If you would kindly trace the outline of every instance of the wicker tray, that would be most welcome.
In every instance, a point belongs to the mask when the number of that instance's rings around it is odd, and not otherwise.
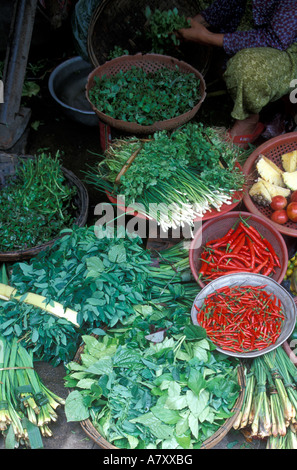
[[[245,380],[244,367],[241,363],[238,368],[238,382],[241,389],[238,397],[232,411],[234,413],[232,417],[228,418],[222,426],[210,437],[201,444],[201,449],[209,449],[217,445],[226,435],[231,429],[238,416],[242,407],[244,398],[245,390]],[[117,448],[100,435],[96,428],[93,425],[90,419],[88,419],[80,422],[81,427],[85,432],[100,448],[105,449],[117,449]],[[82,354],[84,349],[84,345],[82,345],[77,351],[75,356],[73,360],[79,363],[81,354]]]
[[[281,168],[282,168],[281,155],[297,149],[297,132],[293,132],[278,136],[269,140],[258,147],[256,149],[247,159],[243,167],[243,171],[248,178],[249,187],[251,187],[257,177],[256,162],[260,154],[262,154],[268,158]],[[249,212],[263,217],[269,221],[272,226],[282,234],[293,237],[297,237],[297,223],[289,221],[286,224],[282,225],[275,223],[270,220],[270,216],[273,212],[270,207],[265,207],[255,203],[250,196],[248,192],[249,188],[248,187],[243,199],[244,203]]]
[[[86,224],[88,215],[89,199],[87,190],[80,180],[69,170],[62,168],[63,172],[68,184],[76,187],[77,191],[73,201],[76,208],[74,216],[75,218],[74,222],[77,226],[81,227]],[[0,262],[14,262],[31,258],[40,252],[52,246],[55,242],[61,236],[57,236],[50,241],[31,248],[24,249],[11,252],[0,252]],[[13,154],[0,153],[0,188],[7,184],[7,180],[15,175],[16,169],[20,158],[34,158],[29,155],[24,155],[20,156]]]
[[[131,56],[122,56],[107,62],[101,66],[97,67],[90,73],[86,87],[86,94],[87,98],[90,103],[92,108],[98,116],[101,121],[115,129],[129,133],[140,134],[150,134],[160,130],[172,130],[184,124],[189,121],[195,116],[202,104],[206,96],[206,87],[204,79],[200,72],[190,65],[185,62],[179,60],[172,57],[158,54],[138,54]],[[146,72],[153,72],[161,68],[175,69],[177,65],[182,73],[193,73],[200,82],[200,93],[201,97],[198,103],[189,111],[175,118],[157,122],[151,125],[141,125],[137,123],[115,119],[99,111],[89,99],[89,90],[94,86],[94,77],[101,77],[105,75],[108,77],[116,75],[121,70],[125,72],[133,67],[137,67],[141,68]]]
[[[145,9],[148,5],[152,12],[156,9],[166,11],[177,7],[179,14],[189,17],[193,17],[202,9],[199,0],[173,0],[169,3],[163,0],[140,0],[136,2],[132,0],[102,0],[94,11],[90,22],[87,41],[88,53],[91,63],[96,67],[104,63],[109,59],[110,53],[116,45],[128,51],[131,56],[138,52],[145,53],[151,53],[150,45],[144,38],[143,33],[145,29],[147,20],[145,16]],[[204,75],[209,68],[211,61],[213,49],[209,46],[187,43],[179,47],[176,51],[176,55],[169,51],[164,51],[165,54],[173,55],[177,58],[188,62],[196,68]]]

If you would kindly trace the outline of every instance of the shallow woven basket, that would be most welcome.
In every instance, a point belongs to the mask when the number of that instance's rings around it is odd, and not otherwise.
[[[199,0],[171,0],[170,2],[163,0],[139,0],[136,2],[133,0],[102,0],[94,11],[90,22],[87,41],[88,53],[91,63],[96,67],[103,64],[109,59],[111,53],[116,45],[128,51],[131,56],[137,53],[151,53],[151,45],[144,38],[144,31],[146,27],[147,20],[145,14],[146,7],[149,6],[152,12],[156,9],[163,11],[171,10],[177,8],[179,14],[188,17],[193,17],[202,10]],[[173,55],[179,59],[188,62],[196,68],[204,75],[209,68],[211,61],[213,49],[209,46],[187,43],[179,47],[176,51],[177,56],[170,51],[165,51],[162,53]]]
[[[204,79],[199,71],[185,62],[176,59],[172,57],[158,54],[137,54],[132,56],[125,55],[109,61],[98,67],[90,73],[86,87],[86,96],[96,114],[98,115],[99,119],[115,129],[126,132],[136,134],[150,134],[160,130],[172,130],[184,124],[192,119],[198,111],[202,104],[206,96],[206,87]],[[141,125],[135,122],[129,122],[113,118],[99,111],[89,99],[89,91],[94,85],[94,77],[100,77],[105,76],[109,77],[118,74],[121,70],[124,72],[134,67],[142,68],[146,73],[153,72],[161,68],[174,69],[178,66],[181,73],[189,74],[193,73],[200,82],[200,100],[196,103],[194,107],[187,112],[174,118],[156,122],[151,125]]]
[[[248,192],[254,181],[259,177],[256,168],[256,163],[260,155],[264,155],[280,168],[283,169],[282,164],[282,160],[281,158],[283,154],[297,150],[297,132],[288,132],[290,133],[282,134],[270,139],[259,146],[253,151],[246,161],[243,167],[243,171],[247,177],[249,184],[248,190],[245,192],[243,201],[248,211],[265,219],[277,230],[284,235],[287,236],[297,238],[297,223],[289,220],[283,225],[273,222],[270,218],[273,211],[269,206],[262,206],[256,203],[251,197]]]
[[[62,168],[63,172],[68,184],[76,187],[77,191],[73,201],[75,207],[76,207],[74,215],[74,224],[80,227],[84,226],[87,222],[89,201],[88,193],[85,187],[76,175],[75,175],[69,170]],[[52,240],[34,247],[10,252],[0,252],[0,262],[14,262],[22,260],[30,259],[40,252],[52,246],[57,239],[61,238],[61,236],[56,236]],[[4,186],[8,184],[9,179],[15,175],[16,169],[20,158],[35,158],[29,155],[24,155],[20,156],[13,154],[0,153],[0,189]]]
[[[246,383],[245,382],[244,366],[241,363],[238,368],[238,382],[241,389],[239,395],[233,408],[232,407],[233,416],[227,419],[223,425],[210,437],[201,444],[201,449],[209,449],[215,446],[221,442],[221,441],[231,429],[237,418],[239,414],[243,404]],[[117,448],[100,435],[96,428],[93,425],[90,419],[88,419],[80,422],[81,427],[85,432],[100,448],[105,449],[117,449]],[[73,361],[80,363],[80,358],[84,348],[83,344],[77,351]]]

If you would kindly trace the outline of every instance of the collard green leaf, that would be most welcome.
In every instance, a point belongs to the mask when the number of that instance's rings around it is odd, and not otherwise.
[[[182,436],[176,436],[176,440],[178,443],[183,449],[187,449],[191,448],[191,436],[189,435],[184,435]]]
[[[77,382],[76,387],[83,389],[91,389],[92,385],[94,385],[96,382],[96,380],[88,378],[83,378]]]
[[[141,415],[136,418],[129,420],[133,423],[140,423],[148,427],[150,431],[157,439],[161,439],[164,440],[170,438],[173,434],[173,428],[170,426],[163,424],[157,417],[156,418],[152,412],[148,412],[148,413]]]
[[[200,419],[200,416],[206,407],[207,407],[209,398],[209,392],[206,390],[201,390],[199,396],[195,395],[190,389],[186,393],[186,398],[187,404],[192,414],[198,419]]]
[[[119,348],[116,355],[114,357],[113,361],[114,367],[120,367],[129,368],[142,364],[142,359],[141,355],[137,351],[125,348]]]
[[[66,399],[65,404],[65,410],[66,418],[68,422],[75,421],[81,421],[89,418],[89,412],[88,408],[84,404],[83,397],[79,391],[74,390],[70,393]]]
[[[180,416],[178,412],[175,410],[170,409],[166,408],[162,405],[156,405],[151,408],[152,413],[159,419],[166,424],[175,424],[180,420]]]
[[[194,413],[189,413],[188,422],[191,432],[195,439],[198,439],[199,433],[199,422],[197,417],[192,414]]]
[[[188,381],[188,386],[195,395],[199,396],[200,391],[206,387],[206,382],[203,376],[202,372],[198,371],[197,369],[191,368],[190,371]]]
[[[86,369],[86,371],[95,375],[102,375],[106,374],[108,375],[112,373],[113,369],[113,364],[111,358],[106,357],[108,358],[102,358],[95,362]]]
[[[122,245],[117,245],[115,246],[114,246],[109,250],[108,255],[109,260],[113,263],[125,263],[127,259],[126,252],[126,248]]]

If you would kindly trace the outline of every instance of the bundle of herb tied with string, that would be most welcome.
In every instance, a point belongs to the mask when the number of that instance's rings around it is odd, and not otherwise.
[[[115,140],[109,147],[96,167],[87,172],[87,180],[97,188],[125,201],[126,207],[130,207],[149,218],[156,220],[165,232],[169,229],[186,225],[193,226],[194,218],[201,218],[210,211],[215,210],[220,211],[223,204],[230,204],[239,199],[235,192],[242,191],[246,179],[240,168],[236,164],[238,153],[230,144],[222,141],[215,129],[204,126],[200,123],[189,123],[169,134],[165,131],[156,132],[151,138],[145,139],[131,137]]]
[[[0,220],[0,252],[16,251],[37,246],[50,240],[59,234],[60,230],[73,223],[73,199],[76,193],[76,188],[67,184],[61,165],[59,152],[53,157],[49,154],[42,152],[34,158],[21,158],[18,165],[14,177],[0,190],[0,203],[1,207]]]

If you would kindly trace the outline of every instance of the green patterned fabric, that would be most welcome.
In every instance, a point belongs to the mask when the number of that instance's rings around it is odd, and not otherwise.
[[[246,118],[251,114],[259,113],[268,103],[275,101],[292,91],[290,84],[293,79],[297,79],[297,44],[292,44],[287,51],[282,51],[267,47],[261,47],[244,49],[236,53],[233,57],[228,60],[224,78],[227,89],[234,102],[234,106],[231,115],[234,119],[242,120]],[[245,13],[238,28],[238,31],[247,31],[254,28],[254,23],[252,13],[252,0],[247,0]],[[207,2],[209,5],[214,2]]]
[[[258,113],[269,103],[277,100],[292,91],[290,84],[292,80],[297,78],[297,44],[294,44],[285,51],[281,51],[273,48],[263,47],[244,49],[240,51],[228,61],[224,77],[228,91],[234,102],[234,106],[231,115],[234,119],[242,120],[246,118],[251,114]]]

